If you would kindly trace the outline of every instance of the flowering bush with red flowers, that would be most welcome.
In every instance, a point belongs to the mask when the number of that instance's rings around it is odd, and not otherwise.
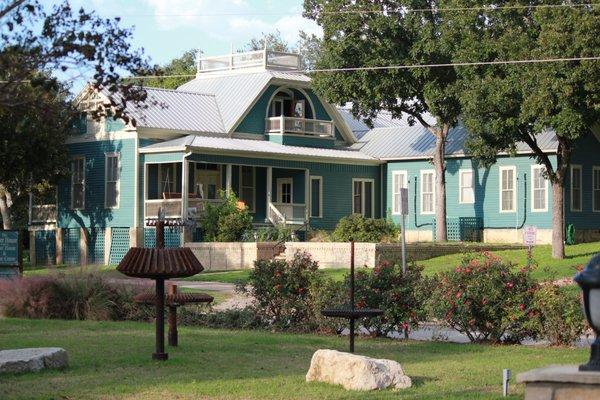
[[[381,261],[372,270],[366,269],[359,269],[355,276],[355,295],[357,308],[379,308],[385,312],[381,317],[364,319],[361,323],[374,336],[385,336],[391,332],[404,332],[406,338],[411,328],[416,328],[427,316],[425,305],[426,300],[429,295],[429,284],[431,280],[422,276],[422,267],[410,265],[404,275],[400,264]]]
[[[458,267],[453,270],[439,275],[435,292],[431,297],[430,304],[435,316],[441,319],[460,332],[465,333],[472,342],[484,341],[517,343],[526,337],[536,335],[529,327],[528,321],[535,316],[534,299],[538,286],[531,276],[531,268],[516,269],[514,265],[488,252],[477,255],[467,255]]]
[[[250,273],[247,285],[239,285],[238,290],[254,297],[254,306],[257,313],[275,329],[285,329],[308,330],[312,312],[310,290],[312,283],[321,277],[318,271],[318,263],[312,259],[308,253],[298,252],[291,261],[279,260],[260,260],[255,262],[254,268]]]

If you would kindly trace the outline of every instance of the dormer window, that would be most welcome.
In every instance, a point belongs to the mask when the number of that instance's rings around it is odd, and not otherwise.
[[[308,118],[312,119],[314,115],[309,103],[308,107],[303,94],[294,92],[293,90],[286,89],[282,89],[278,92],[277,92],[271,101],[269,108],[269,117],[281,117],[281,116],[297,118]]]

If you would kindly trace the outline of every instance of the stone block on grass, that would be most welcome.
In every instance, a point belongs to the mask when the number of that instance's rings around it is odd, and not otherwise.
[[[385,388],[402,389],[411,387],[412,383],[410,377],[406,376],[400,364],[396,361],[384,359],[378,359],[332,350],[317,350],[312,357],[310,368],[306,376],[306,382],[317,381],[340,385],[349,390],[365,391]]]
[[[4,350],[0,351],[0,373],[16,373],[37,372],[46,369],[53,369],[66,368],[68,365],[68,356],[66,351],[61,348],[25,348],[21,349]]]

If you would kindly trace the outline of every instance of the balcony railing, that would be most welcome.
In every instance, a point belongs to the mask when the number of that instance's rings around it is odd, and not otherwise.
[[[271,117],[266,119],[266,133],[276,133],[285,134],[287,133],[305,135],[319,137],[334,137],[334,125],[332,121],[280,116],[281,117]]]
[[[239,70],[262,67],[283,70],[301,70],[300,55],[293,53],[288,53],[269,50],[260,50],[251,52],[239,53],[234,53],[222,56],[218,56],[201,58],[198,63],[198,74],[202,73],[232,70]]]
[[[175,199],[168,199],[146,200],[145,205],[145,218],[158,218],[158,210],[161,206],[165,211],[165,218],[182,218],[182,200],[177,198]],[[203,214],[206,210],[206,204],[219,204],[224,200],[218,199],[208,199],[188,198],[188,210],[187,217],[192,218],[197,218]]]
[[[32,206],[31,222],[35,224],[56,223],[57,219],[57,206],[53,204],[48,205],[40,205]]]

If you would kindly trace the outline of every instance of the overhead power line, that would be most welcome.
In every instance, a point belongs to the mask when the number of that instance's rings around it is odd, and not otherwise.
[[[590,57],[554,58],[544,59],[508,60],[468,62],[445,63],[435,64],[423,64],[401,65],[382,66],[356,67],[330,68],[292,71],[284,71],[287,73],[299,73],[304,74],[317,73],[340,72],[371,71],[411,69],[434,68],[469,66],[502,65],[530,64],[541,63],[570,62],[568,61],[600,61],[600,56],[592,56]],[[127,77],[123,79],[158,79],[175,78],[196,77],[196,74],[182,74],[180,75],[161,75],[143,76]]]
[[[325,11],[316,12],[317,15],[372,14],[394,14],[436,12],[434,13],[449,12],[478,11],[497,11],[527,9],[550,9],[595,7],[600,6],[600,3],[583,3],[579,4],[553,4],[531,5],[513,5],[492,7],[488,6],[468,7],[425,8],[421,8],[389,10],[356,10],[352,9],[332,11]],[[131,17],[179,17],[183,18],[188,17],[205,17],[209,18],[218,17],[233,17],[256,16],[304,16],[299,12],[224,12],[222,13],[175,14],[114,14],[110,16]]]

